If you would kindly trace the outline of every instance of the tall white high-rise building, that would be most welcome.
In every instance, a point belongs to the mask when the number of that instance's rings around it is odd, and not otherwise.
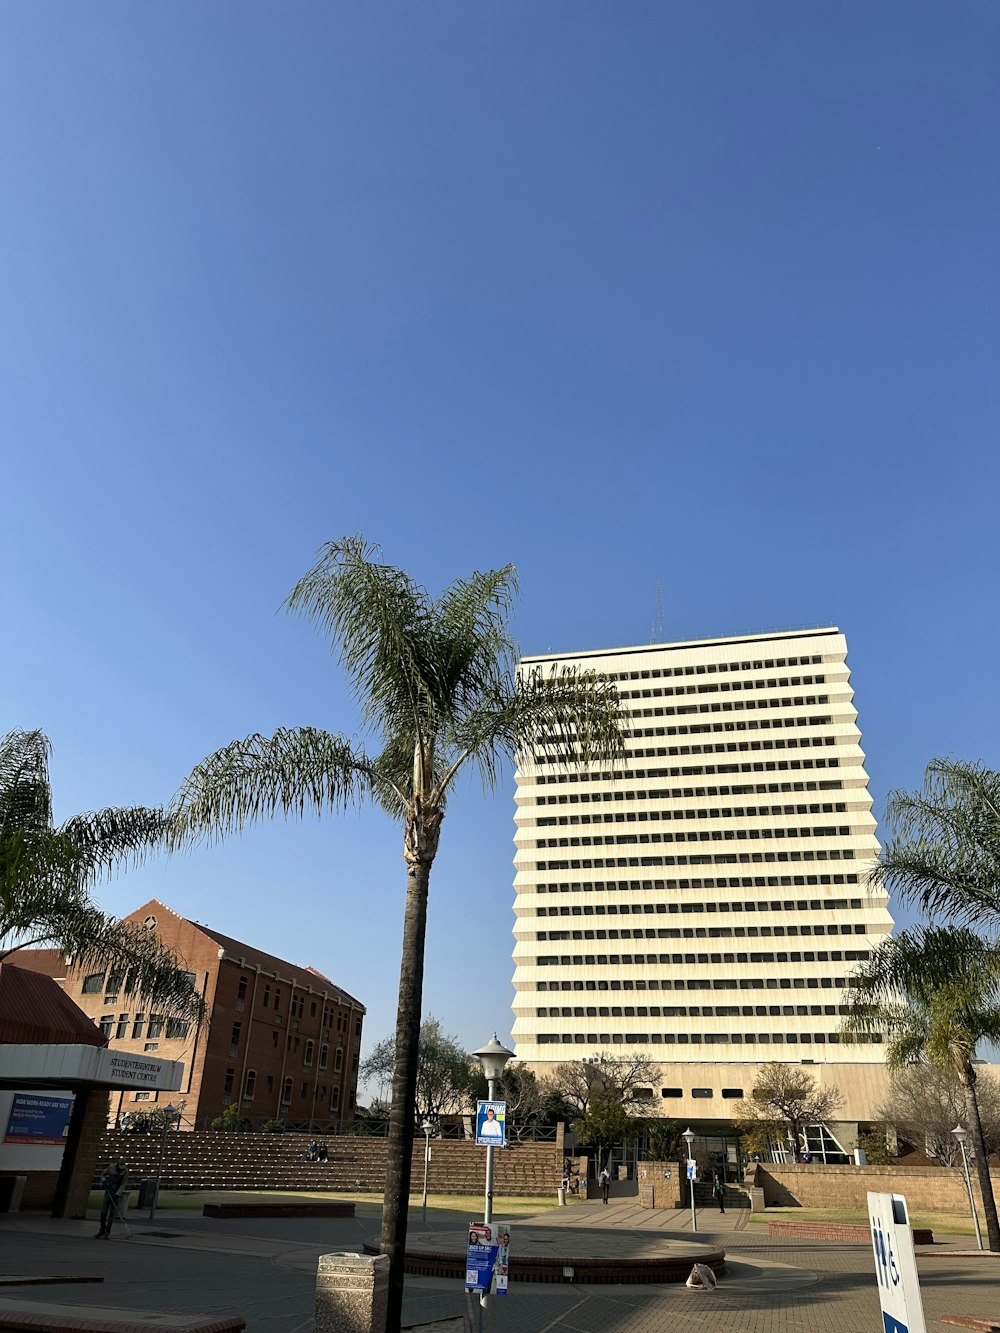
[[[879,851],[843,634],[832,628],[528,657],[524,669],[577,665],[614,679],[630,715],[626,760],[615,772],[563,769],[556,764],[525,763],[516,775],[515,1036],[517,1057],[536,1068],[608,1053],[642,1055],[661,1065],[662,1094],[715,1117],[726,1114],[721,1100],[743,1092],[754,1066],[767,1062],[882,1066],[881,1045],[843,1045],[839,1034],[845,988],[852,969],[893,927],[884,893],[869,890],[865,874]],[[880,1070],[839,1070],[857,1092],[855,1110],[884,1087]],[[686,1114],[685,1105],[670,1104],[663,1112]]]

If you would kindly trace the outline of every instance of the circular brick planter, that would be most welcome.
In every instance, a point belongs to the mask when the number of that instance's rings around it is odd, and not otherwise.
[[[695,1263],[707,1265],[718,1277],[725,1273],[725,1251],[717,1249],[699,1250],[695,1244],[685,1244],[683,1248],[661,1253],[599,1257],[567,1253],[563,1255],[516,1253],[516,1247],[522,1233],[515,1238],[510,1261],[510,1280],[540,1283],[631,1284],[685,1283]],[[464,1279],[466,1271],[466,1249],[423,1244],[407,1249],[405,1272],[414,1275]],[[364,1241],[364,1253],[374,1255],[380,1252],[378,1239]]]

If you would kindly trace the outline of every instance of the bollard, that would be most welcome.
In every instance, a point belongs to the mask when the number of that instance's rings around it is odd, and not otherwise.
[[[385,1328],[389,1263],[387,1255],[367,1256],[354,1253],[333,1253],[319,1256],[315,1304],[315,1333],[381,1333]]]
[[[558,1206],[562,1207],[566,1205],[566,1188],[561,1186],[557,1191],[557,1196]]]

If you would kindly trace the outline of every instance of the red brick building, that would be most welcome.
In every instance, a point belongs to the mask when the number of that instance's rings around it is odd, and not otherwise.
[[[55,949],[18,951],[15,965],[52,976],[81,1009],[99,1025],[111,1047],[183,1062],[185,1070],[181,1093],[127,1092],[112,1103],[112,1115],[140,1115],[157,1104],[185,1099],[183,1128],[205,1128],[222,1110],[237,1101],[241,1115],[255,1127],[272,1118],[319,1133],[337,1133],[354,1121],[364,1010],[362,1004],[314,969],[299,967],[233,939],[208,926],[186,920],[154,898],[126,918],[153,928],[191,974],[192,983],[205,1000],[206,1018],[200,1023],[166,1017],[120,993],[120,976],[68,967]]]

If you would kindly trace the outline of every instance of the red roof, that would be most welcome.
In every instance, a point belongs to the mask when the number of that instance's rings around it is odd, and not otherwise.
[[[41,974],[18,967],[10,963],[2,963],[0,967],[0,1044],[37,1045],[49,1044],[105,1046],[107,1041],[101,1031],[64,992],[57,982]]]
[[[364,1011],[365,1006],[313,967],[299,967],[287,961],[252,947],[201,922],[188,921],[197,929],[221,946],[230,960],[242,960],[251,966],[259,966],[263,971],[275,974],[290,983],[306,986],[322,983],[317,988],[323,991],[328,990],[338,1002],[351,1005]]]

